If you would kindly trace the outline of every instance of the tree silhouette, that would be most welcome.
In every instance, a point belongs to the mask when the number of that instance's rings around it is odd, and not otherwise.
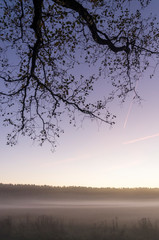
[[[70,123],[75,123],[76,116],[76,112],[82,113],[84,116],[88,116],[92,119],[97,119],[110,125],[114,124],[114,120],[115,116],[108,111],[107,104],[118,96],[123,102],[130,91],[134,91],[136,98],[140,98],[135,89],[136,82],[139,80],[141,73],[148,69],[152,54],[157,60],[158,56],[159,36],[157,25],[156,18],[152,16],[144,16],[146,7],[150,4],[150,0],[140,0],[136,1],[126,0],[87,0],[89,1],[77,0],[1,0],[1,5],[0,30],[1,46],[0,50],[1,54],[0,75],[1,82],[0,99],[0,107],[1,115],[4,119],[4,125],[10,125],[14,128],[7,138],[7,144],[13,145],[17,143],[19,134],[28,135],[31,139],[39,141],[41,145],[46,141],[49,141],[54,149],[56,143],[56,139],[63,130],[60,125],[63,114],[67,113],[69,118]],[[93,102],[89,98],[97,81],[102,77],[104,70],[107,74],[107,78],[111,81],[112,89],[109,95],[103,99]],[[93,73],[86,77],[81,74],[77,76],[74,70],[77,69],[81,62],[85,62],[88,68],[96,64],[98,67],[96,74]]]

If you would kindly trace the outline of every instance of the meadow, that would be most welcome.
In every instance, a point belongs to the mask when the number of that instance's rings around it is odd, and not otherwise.
[[[22,218],[16,217],[5,217],[0,220],[0,239],[11,240],[74,240],[135,240],[159,240],[159,224],[157,221],[153,223],[148,219],[144,218],[135,223],[131,224],[120,224],[116,218],[110,222],[106,221],[92,224],[93,223],[81,223],[72,221],[66,222],[59,219],[56,219],[50,216],[46,216],[42,216],[34,217],[29,217],[27,216]]]
[[[20,185],[10,185],[0,184],[0,239],[5,240],[159,240],[159,189],[97,189],[72,187],[54,188],[46,186],[42,187],[29,185],[24,186]]]

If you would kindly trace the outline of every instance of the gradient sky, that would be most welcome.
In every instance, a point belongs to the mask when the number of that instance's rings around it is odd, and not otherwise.
[[[37,146],[37,143],[33,144],[27,137],[19,138],[18,144],[13,147],[6,146],[6,136],[8,129],[1,126],[0,145],[0,150],[1,154],[0,161],[0,182],[4,183],[23,184],[33,184],[61,186],[80,186],[103,187],[159,187],[159,176],[158,172],[159,166],[159,113],[158,109],[159,97],[159,71],[156,69],[155,77],[151,80],[146,74],[142,76],[137,88],[143,100],[140,104],[132,102],[133,95],[130,95],[125,104],[121,105],[117,100],[111,110],[117,117],[116,124],[111,128],[107,125],[100,125],[87,119],[83,122],[82,127],[78,127],[74,128],[66,124],[65,131],[58,141],[58,145],[54,154],[50,150],[50,146],[46,144],[42,147]],[[153,10],[156,9],[158,3],[154,3],[157,4],[151,6]]]

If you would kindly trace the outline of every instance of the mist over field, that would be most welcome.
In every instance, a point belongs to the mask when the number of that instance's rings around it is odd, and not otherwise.
[[[0,239],[10,240],[11,239],[19,240],[23,239],[30,240],[70,240],[74,239],[79,240],[111,240],[159,240],[159,189],[124,189],[102,188],[66,187],[57,187],[26,185],[22,185],[0,184]]]
[[[73,187],[62,187],[64,188],[56,187],[41,186],[27,185],[8,185],[0,184],[0,208],[1,216],[14,215],[47,215],[62,219],[83,221],[88,222],[97,222],[105,220],[110,220],[116,218],[120,219],[122,221],[128,222],[135,221],[142,218],[149,218],[154,220],[159,219],[159,189],[112,189],[110,188],[106,189],[102,188],[100,189]]]
[[[29,216],[37,215],[35,216],[42,215],[47,215],[66,220],[75,220],[83,222],[83,221],[88,222],[97,222],[105,220],[111,220],[117,217],[120,221],[129,222],[138,220],[144,217],[149,218],[153,220],[159,220],[159,202],[151,200],[145,201],[131,201],[127,200],[127,201],[118,200],[106,201],[108,200],[102,201],[85,200],[77,201],[67,201],[63,200],[59,201],[54,201],[48,200],[44,201],[20,200],[15,201],[8,203],[1,203],[0,206],[1,217],[3,216],[20,215],[18,216],[31,215]]]

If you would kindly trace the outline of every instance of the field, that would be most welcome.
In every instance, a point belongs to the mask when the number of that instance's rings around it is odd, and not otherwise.
[[[159,240],[159,190],[157,189],[149,190],[151,189],[124,189],[120,190],[114,189],[105,189],[69,188],[49,188],[45,187],[39,188],[31,186],[26,186],[0,185],[0,239],[5,240],[80,240]]]
[[[89,223],[81,223],[72,221],[68,222],[48,216],[29,217],[27,216],[22,218],[13,216],[15,217],[5,217],[0,220],[0,239],[11,240],[66,240],[128,240],[159,240],[159,225],[157,221],[153,223],[148,219],[144,218],[135,223],[131,224],[120,224],[117,219],[112,220],[112,222],[103,221],[95,224]]]

